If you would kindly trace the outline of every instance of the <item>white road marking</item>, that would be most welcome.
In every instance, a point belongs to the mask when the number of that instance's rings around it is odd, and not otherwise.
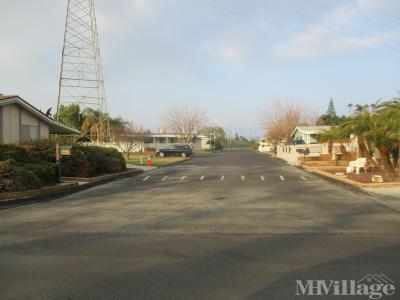
[[[220,179],[222,182],[224,180],[225,176],[223,174]]]
[[[245,180],[245,176],[242,175],[241,178],[242,182],[243,181]]]
[[[205,176],[201,176],[200,179],[200,181],[204,180]]]
[[[187,176],[182,176],[180,179],[181,181],[185,179],[186,177]]]
[[[151,177],[149,176],[145,176],[147,177],[143,178],[143,181],[145,181],[149,179]]]
[[[161,180],[161,181],[165,181],[168,177],[169,176],[164,176]]]
[[[281,175],[280,177],[281,181],[284,181],[286,179]]]
[[[308,180],[303,176],[301,176],[301,179],[305,181],[306,180]]]
[[[263,182],[265,180],[264,176],[260,176],[260,178]]]

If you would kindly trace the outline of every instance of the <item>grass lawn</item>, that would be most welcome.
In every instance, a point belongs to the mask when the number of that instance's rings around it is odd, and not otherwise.
[[[176,156],[169,156],[167,157],[151,157],[151,160],[152,166],[160,167],[161,166],[165,166],[182,161],[189,159]],[[126,163],[130,164],[139,165],[140,165],[140,154],[131,154],[129,160],[127,158]],[[148,155],[144,154],[144,156],[143,160],[145,166],[146,164]]]

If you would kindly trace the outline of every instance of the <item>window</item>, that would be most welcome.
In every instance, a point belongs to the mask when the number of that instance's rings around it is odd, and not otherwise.
[[[30,125],[21,125],[21,141],[26,141],[38,139],[38,126]]]

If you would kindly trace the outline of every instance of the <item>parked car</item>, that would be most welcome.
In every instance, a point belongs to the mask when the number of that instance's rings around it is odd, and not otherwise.
[[[156,156],[164,157],[167,156],[178,155],[182,157],[187,157],[192,155],[192,149],[191,145],[185,144],[175,144],[173,145],[172,145],[167,148],[160,149],[156,150]]]

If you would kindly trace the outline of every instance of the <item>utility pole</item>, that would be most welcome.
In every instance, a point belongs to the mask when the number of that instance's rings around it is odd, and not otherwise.
[[[96,136],[96,141],[102,143],[109,140],[110,136],[110,132],[105,91],[97,27],[94,4],[94,0],[68,0],[67,9],[62,56],[61,70],[59,80],[59,87],[56,120],[69,126],[74,127],[70,120],[72,114],[76,112],[79,116],[74,117],[80,118],[80,113],[86,108],[91,108],[98,114],[96,122],[98,129]],[[77,112],[71,104],[75,104],[79,106],[81,112]],[[81,132],[85,135],[89,132]]]

